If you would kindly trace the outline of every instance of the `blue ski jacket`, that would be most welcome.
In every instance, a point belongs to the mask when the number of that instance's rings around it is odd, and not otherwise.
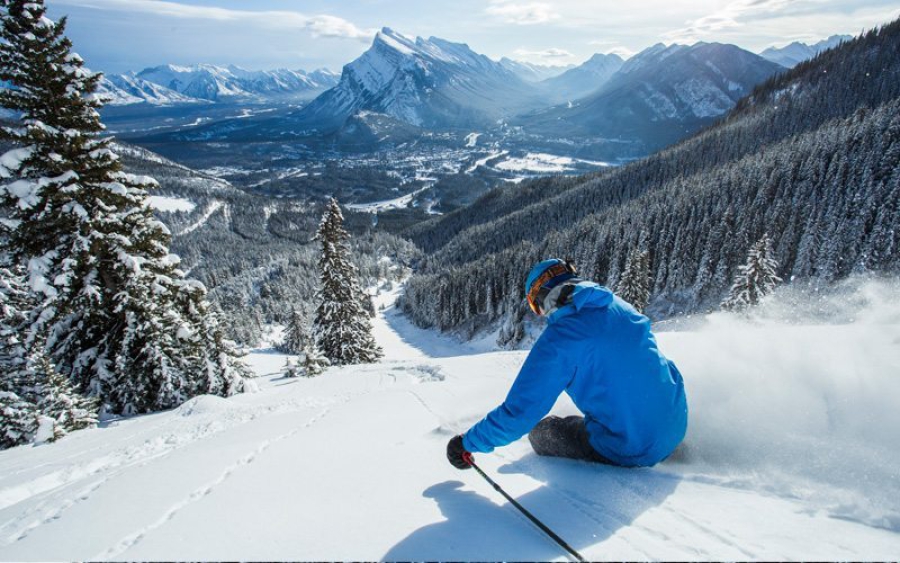
[[[571,301],[551,314],[548,325],[533,347],[504,402],[469,430],[463,437],[463,445],[469,452],[487,452],[516,440],[528,432],[550,411],[561,392],[565,391],[584,414],[591,445],[606,459],[623,466],[650,466],[668,457],[684,437],[687,425],[687,405],[682,376],[673,363],[662,355],[650,330],[650,320],[608,289],[591,282],[581,282],[575,287]]]

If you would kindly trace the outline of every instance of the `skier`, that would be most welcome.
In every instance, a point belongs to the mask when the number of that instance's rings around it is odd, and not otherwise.
[[[531,445],[538,455],[572,458],[628,467],[651,466],[667,458],[684,438],[687,424],[687,406],[682,377],[674,364],[662,355],[651,332],[649,319],[603,286],[577,278],[575,267],[568,261],[550,259],[538,263],[528,275],[525,286],[526,300],[536,314],[548,317],[548,325],[533,347],[503,403],[465,433],[450,440],[446,450],[449,461],[458,469],[469,469],[472,452],[487,452],[515,441],[528,432]],[[585,416],[545,417],[562,391],[566,391]]]

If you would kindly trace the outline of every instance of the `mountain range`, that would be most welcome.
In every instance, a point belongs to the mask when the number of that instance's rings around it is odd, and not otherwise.
[[[698,43],[691,46],[677,45],[666,46],[660,43],[630,58],[593,93],[575,102],[555,107],[522,117],[514,122],[528,131],[572,136],[637,139],[646,144],[648,152],[671,143],[697,130],[732,109],[738,100],[748,94],[757,85],[784,68],[733,45],[713,43]]]
[[[467,45],[436,39],[408,38],[387,28],[378,33],[370,49],[345,67],[338,84],[289,117],[280,127],[307,133],[341,134],[341,129],[350,122],[358,132],[358,116],[384,115],[392,120],[428,130],[492,130],[509,122],[527,136],[575,139],[621,140],[637,144],[644,153],[684,137],[730,110],[740,98],[765,79],[784,70],[782,66],[732,45],[698,43],[693,46],[656,44],[626,61],[615,55],[596,55],[582,65],[536,83],[523,80],[507,67],[471,50]],[[275,131],[268,128],[263,136],[271,136]]]
[[[769,77],[785,71],[786,57],[811,56],[843,38],[833,37],[801,53],[796,47],[767,51],[769,57],[781,59],[781,64],[733,45],[713,43],[654,45],[624,61],[616,54],[597,54],[576,68],[548,67],[504,59],[498,62],[472,50],[468,45],[437,38],[410,37],[384,27],[361,56],[344,66],[340,75],[323,71],[246,71],[233,67],[167,65],[108,79],[126,96],[143,99],[212,101],[245,98],[267,99],[273,96],[316,97],[305,106],[282,114],[209,122],[185,132],[164,133],[153,138],[153,142],[311,140],[353,150],[367,150],[406,143],[432,133],[466,135],[474,131],[544,150],[575,146],[580,157],[606,160],[641,156],[682,138],[710,124],[734,107],[736,102]]]
[[[473,51],[466,45],[432,37],[428,39],[407,37],[385,27],[376,36],[371,47],[357,59],[345,66],[337,86],[325,92],[300,111],[296,120],[306,126],[328,131],[336,130],[351,116],[361,111],[382,113],[414,126],[427,128],[470,127],[483,127],[495,121],[541,105],[542,99],[538,91],[503,65]]]
[[[760,53],[760,56],[787,68],[792,68],[801,62],[812,58],[821,52],[837,46],[843,42],[851,40],[853,36],[845,35],[834,35],[826,39],[811,45],[799,42],[793,42],[781,48],[769,48]]]
[[[499,62],[503,66],[515,74],[520,78],[528,82],[539,82],[559,75],[576,67],[576,65],[544,65],[515,60],[507,57],[502,57]]]
[[[599,89],[621,68],[624,63],[623,59],[615,54],[595,54],[583,64],[568,70],[556,76],[545,79],[541,83],[550,95],[561,101],[569,101],[583,97]]]
[[[268,99],[273,97],[310,98],[337,84],[338,75],[324,68],[311,72],[299,70],[280,69],[264,71],[249,71],[233,65],[223,66],[204,64],[182,66],[169,64],[145,69],[139,72],[105,76],[101,82],[100,93],[107,97],[112,105],[125,105],[137,103],[168,104],[203,101],[212,102],[230,100]]]

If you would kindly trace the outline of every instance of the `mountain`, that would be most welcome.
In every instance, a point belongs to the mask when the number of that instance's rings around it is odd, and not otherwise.
[[[553,97],[560,101],[571,101],[588,95],[600,89],[622,66],[624,62],[622,58],[615,54],[595,54],[583,64],[568,70],[556,76],[543,80],[541,84],[546,87]]]
[[[759,54],[766,59],[788,68],[792,68],[801,62],[812,58],[822,51],[838,46],[842,42],[852,39],[852,36],[846,35],[834,35],[826,39],[812,45],[799,42],[793,42],[781,48],[770,47]]]
[[[649,311],[656,319],[718,307],[752,244],[768,232],[781,278],[799,286],[825,287],[856,272],[900,273],[900,23],[899,19],[766,80],[718,122],[691,137],[639,161],[579,178],[546,178],[494,190],[469,206],[416,226],[407,233],[427,255],[407,285],[403,308],[419,325],[471,332],[501,321],[508,335],[522,335],[521,290],[517,282],[531,264],[548,256],[571,256],[587,277],[615,288],[629,252],[637,247],[650,251],[653,286]],[[434,302],[457,315],[437,316]],[[471,311],[486,312],[474,318]]]
[[[502,57],[499,62],[503,67],[517,75],[518,77],[527,82],[539,82],[559,75],[573,68],[575,65],[543,65],[514,60],[507,57]]]
[[[156,105],[165,105],[195,102],[200,100],[182,94],[176,91],[138,77],[133,73],[104,75],[98,86],[98,91],[107,101],[107,105],[127,105],[145,103]]]
[[[784,68],[733,45],[714,43],[698,43],[693,46],[656,44],[631,58],[596,92],[571,104],[555,107],[526,116],[517,121],[525,130],[535,134],[595,137],[636,141],[642,145],[644,154],[676,141],[710,123],[728,111],[757,85]]]
[[[540,106],[541,101],[537,90],[499,63],[474,52],[466,45],[432,37],[428,39],[406,37],[385,27],[376,36],[371,47],[357,59],[344,66],[339,84],[318,97],[296,115],[297,121],[307,127],[322,130],[336,130],[351,116],[361,111],[385,114],[411,125],[433,129],[447,129],[482,127],[526,109]]]
[[[337,83],[338,75],[324,68],[310,73],[304,71],[281,69],[266,71],[249,71],[232,65],[227,67],[201,64],[188,67],[175,65],[165,65],[149,68],[137,73],[107,76],[102,85],[104,92],[113,98],[113,104],[121,105],[144,102],[156,104],[203,100],[210,101],[222,101],[232,99],[266,99],[276,97],[310,98]]]

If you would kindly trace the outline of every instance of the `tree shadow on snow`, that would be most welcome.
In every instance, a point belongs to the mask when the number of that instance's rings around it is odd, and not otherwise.
[[[582,553],[610,538],[620,528],[626,527],[647,510],[663,503],[679,484],[679,477],[651,469],[628,469],[570,460],[540,458],[533,454],[499,468],[501,474],[525,473],[545,484],[537,489],[515,498],[574,548]],[[492,491],[484,494],[462,490],[460,481],[448,481],[427,488],[422,495],[436,501],[446,521],[421,527],[399,542],[382,557],[384,561],[411,560],[545,560],[566,558],[566,553],[497,493]],[[635,546],[634,558],[653,558]],[[473,470],[465,474],[473,480],[482,480]],[[503,487],[502,476],[498,480]]]
[[[465,343],[456,340],[451,336],[439,333],[435,330],[424,330],[415,326],[395,305],[391,305],[383,314],[385,322],[397,335],[401,341],[431,358],[442,358],[479,353],[474,347]]]

